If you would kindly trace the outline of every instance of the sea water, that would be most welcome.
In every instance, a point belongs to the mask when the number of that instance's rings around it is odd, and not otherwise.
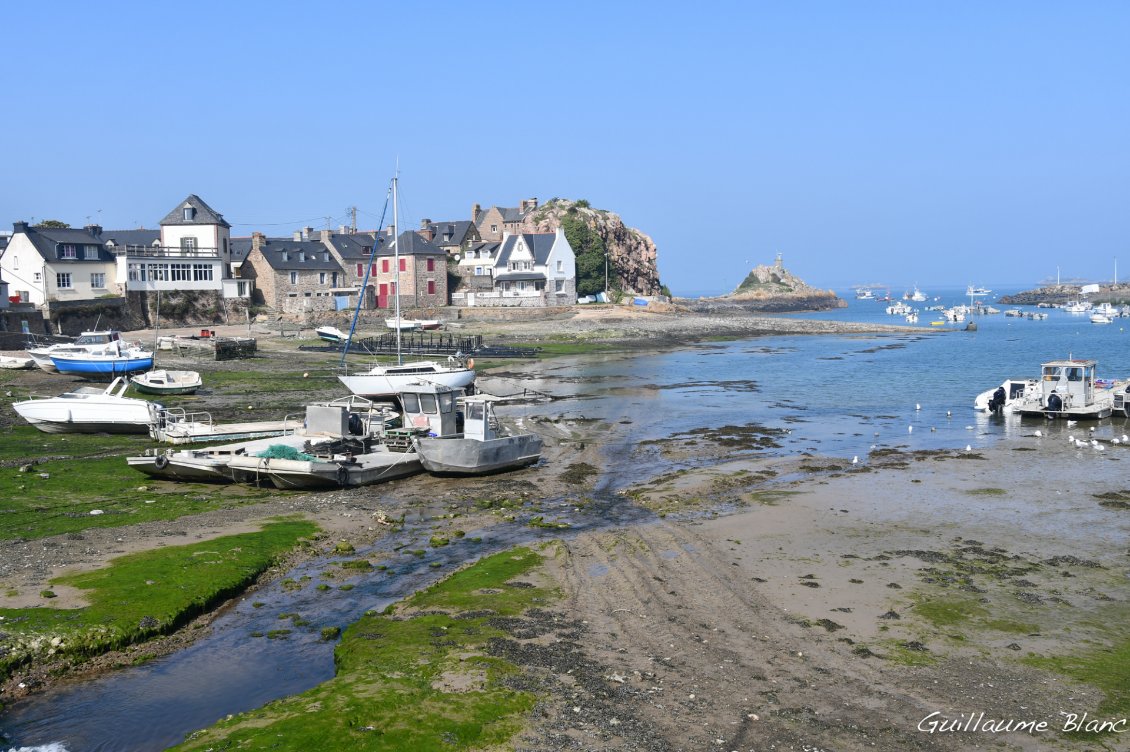
[[[939,449],[981,448],[1008,436],[1027,437],[1044,423],[974,413],[973,397],[1008,378],[1037,376],[1041,361],[1070,357],[1098,359],[1101,377],[1130,377],[1130,319],[1115,319],[1111,325],[1092,325],[1087,317],[1050,309],[1048,320],[1038,321],[993,315],[970,317],[979,325],[976,332],[959,331],[964,324],[930,328],[931,314],[923,312],[916,331],[879,335],[769,337],[694,345],[663,353],[557,358],[513,367],[514,377],[526,386],[554,394],[554,402],[518,409],[526,415],[553,415],[558,420],[598,420],[617,427],[603,449],[613,464],[599,486],[607,491],[670,469],[657,454],[640,451],[644,442],[684,431],[729,425],[760,425],[781,430],[779,453],[802,452],[866,460],[874,448]],[[214,622],[211,634],[179,653],[86,682],[58,687],[14,706],[0,717],[0,730],[10,735],[0,749],[72,750],[159,750],[222,717],[310,687],[332,676],[332,646],[317,638],[321,627],[349,624],[368,608],[378,609],[441,576],[430,564],[443,563],[442,571],[491,550],[521,542],[521,536],[558,534],[512,525],[478,550],[464,541],[400,563],[395,576],[366,576],[353,591],[318,594],[307,587],[295,593],[274,584],[255,594],[259,607],[240,600]],[[886,303],[850,300],[847,308],[807,317],[870,323],[904,323],[884,313]],[[313,626],[278,641],[249,635],[280,627],[279,613],[301,613]],[[288,574],[295,579],[331,565],[323,559]],[[605,517],[624,523],[604,507],[589,520],[572,520],[579,528]],[[1122,434],[1122,421],[1099,423],[1099,432]],[[958,290],[939,302],[964,302]],[[400,538],[381,542],[378,547],[404,544]],[[425,530],[410,533],[426,541]]]

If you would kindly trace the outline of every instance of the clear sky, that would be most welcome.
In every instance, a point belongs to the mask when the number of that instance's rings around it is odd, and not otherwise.
[[[471,204],[516,206],[522,198],[586,198],[655,238],[661,278],[677,295],[729,291],[758,263],[770,263],[779,250],[788,268],[819,287],[881,282],[894,287],[1026,283],[1056,276],[1111,279],[1117,257],[1130,275],[1130,2],[567,2],[110,2],[6,2],[0,24],[3,172],[0,182],[0,222],[50,218],[111,228],[152,227],[186,195],[196,193],[233,223],[233,234],[287,234],[304,225],[342,224],[349,206],[358,206],[361,227],[376,227],[397,158],[401,167],[402,223],[469,218]]]

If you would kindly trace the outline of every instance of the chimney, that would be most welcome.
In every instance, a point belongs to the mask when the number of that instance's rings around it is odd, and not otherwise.
[[[429,242],[433,240],[435,236],[434,230],[430,227],[431,221],[430,219],[423,219],[421,222],[421,229],[417,232],[422,238]]]
[[[293,235],[293,239],[295,242],[299,242],[303,240],[303,231],[294,231]]]
[[[13,234],[23,233],[27,234],[29,226],[26,221],[19,221],[17,222],[13,222]]]
[[[101,235],[103,229],[101,226],[94,224],[89,225],[85,225],[83,229],[87,231],[91,236],[97,238]]]
[[[330,230],[321,230],[319,234],[319,239],[323,242],[329,242],[331,238],[332,234]]]
[[[252,232],[252,251],[261,250],[264,245],[266,245],[266,239],[263,233],[259,232]]]
[[[313,227],[308,226],[303,229],[302,236],[302,240],[307,240],[313,232]]]
[[[477,203],[472,205],[471,219],[472,223],[478,223],[479,216],[481,212],[481,205]]]

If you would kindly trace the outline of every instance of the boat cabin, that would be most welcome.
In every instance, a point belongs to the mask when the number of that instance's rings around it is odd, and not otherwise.
[[[76,346],[105,345],[120,341],[120,332],[112,330],[106,331],[92,331],[82,332],[73,344]]]
[[[476,396],[464,398],[464,418],[463,433],[464,437],[484,441],[500,438],[497,430],[498,422],[494,415],[491,398],[484,396]]]
[[[399,397],[403,409],[402,424],[405,429],[427,429],[429,433],[438,436],[450,436],[461,432],[461,421],[457,413],[457,398],[463,395],[463,390],[450,388],[442,384],[422,381],[404,386]]]
[[[1095,376],[1097,360],[1060,360],[1043,363],[1041,367],[1041,378],[1042,388],[1041,397],[1042,405],[1046,410],[1059,411],[1071,408],[1080,408],[1092,404],[1095,399]]]

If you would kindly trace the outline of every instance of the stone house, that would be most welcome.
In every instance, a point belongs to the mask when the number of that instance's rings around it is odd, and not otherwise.
[[[499,250],[502,244],[501,240],[475,243],[467,250],[457,256],[457,263],[453,269],[461,279],[459,287],[459,292],[490,292],[494,286],[494,278],[495,264]]]
[[[456,220],[445,222],[433,222],[429,219],[423,219],[421,223],[420,235],[433,244],[442,249],[451,256],[456,255],[468,250],[475,244],[481,242],[481,238],[478,228],[473,222],[465,220]]]
[[[89,225],[81,229],[65,228],[35,228],[24,222],[14,222],[12,234],[0,260],[0,276],[9,282],[12,296],[40,306],[50,301],[68,301],[93,299],[107,295],[120,295],[124,290],[115,281],[116,258],[104,246],[101,226]]]
[[[477,227],[481,241],[500,241],[505,233],[516,234],[528,215],[537,209],[538,202],[537,198],[521,200],[519,208],[492,206],[484,212],[479,204],[474,204],[472,208],[472,221]]]
[[[386,237],[376,250],[375,273],[369,276],[376,288],[377,308],[394,308],[399,280],[399,301],[401,307],[430,308],[446,306],[449,302],[447,272],[447,253],[415,232],[405,231],[400,233],[395,243]]]
[[[341,288],[345,274],[337,260],[320,240],[303,239],[300,232],[293,238],[267,238],[261,233],[254,233],[250,240],[250,248],[243,264],[244,276],[254,279],[255,289],[252,301],[270,307],[279,313],[294,316],[336,310],[334,291]]]
[[[362,307],[368,309],[377,308],[375,278],[377,265],[372,255],[373,247],[387,242],[387,236],[370,232],[348,233],[343,232],[333,233],[327,230],[322,230],[317,237],[337,261],[343,271],[340,288],[334,291],[339,309],[353,309],[357,304],[357,298],[361,291],[362,285],[366,285]],[[366,282],[366,270],[369,278]]]

